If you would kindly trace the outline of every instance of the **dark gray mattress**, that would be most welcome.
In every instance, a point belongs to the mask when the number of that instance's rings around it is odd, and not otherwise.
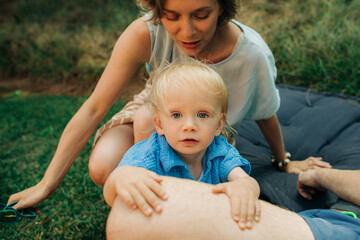
[[[335,168],[340,169],[360,169],[360,102],[358,98],[332,94],[320,93],[303,88],[278,85],[281,98],[281,106],[277,113],[281,127],[286,150],[292,154],[292,159],[304,159],[309,156],[317,156],[321,157]],[[329,192],[320,193],[311,201],[306,200],[299,195],[296,188],[297,175],[280,172],[271,165],[270,161],[272,154],[265,139],[254,121],[245,121],[237,130],[239,134],[236,138],[236,146],[242,156],[250,161],[252,168],[251,174],[259,183],[261,190],[261,198],[273,203],[297,212],[308,209],[317,208],[328,208],[337,201],[337,197]]]

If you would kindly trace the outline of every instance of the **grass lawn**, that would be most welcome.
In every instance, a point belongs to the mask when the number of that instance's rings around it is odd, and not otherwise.
[[[0,174],[0,202],[5,203],[11,194],[32,186],[41,179],[55,151],[58,140],[66,124],[87,97],[78,98],[61,96],[31,95],[21,94],[21,92],[14,92],[11,96],[0,99],[0,157],[1,161]],[[46,200],[39,205],[42,212],[35,220],[24,220],[19,223],[10,225],[0,225],[0,239],[105,239],[105,228],[106,218],[110,209],[105,202],[102,196],[102,188],[97,186],[91,181],[88,171],[88,160],[91,150],[91,139],[78,158],[51,199]],[[118,101],[107,115],[106,120],[124,105]]]
[[[0,84],[3,79],[29,79],[32,85],[48,85],[71,82],[80,88],[92,88],[100,76],[107,63],[116,40],[129,23],[139,15],[139,10],[132,0],[52,0],[12,0],[0,1]],[[360,96],[360,0],[325,0],[313,1],[283,0],[244,0],[244,10],[237,18],[243,23],[253,28],[263,36],[274,54],[278,71],[277,83],[307,87],[318,90]],[[61,133],[67,123],[86,98],[28,94],[21,91],[15,91],[5,97],[0,97],[0,202],[6,203],[9,195],[32,186],[40,181],[53,156]],[[110,209],[106,204],[102,196],[102,188],[95,185],[90,179],[88,171],[88,160],[91,150],[92,138],[83,150],[51,199],[46,200],[39,205],[42,212],[34,221],[27,220],[11,225],[0,225],[0,239],[104,239],[106,218]],[[104,121],[108,119],[124,105],[119,100],[110,111]]]

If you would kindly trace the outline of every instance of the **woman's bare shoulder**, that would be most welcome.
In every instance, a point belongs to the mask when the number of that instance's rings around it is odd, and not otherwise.
[[[141,17],[141,18],[134,20],[125,30],[120,36],[117,41],[114,50],[116,52],[118,51],[123,53],[129,51],[133,53],[136,52],[136,54],[132,54],[137,60],[141,62],[147,62],[150,56],[150,49],[151,43],[150,34],[145,17]]]

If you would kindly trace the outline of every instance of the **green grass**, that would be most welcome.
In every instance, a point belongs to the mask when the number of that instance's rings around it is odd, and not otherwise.
[[[360,47],[360,1],[328,0],[311,1],[307,0],[301,1],[294,0],[280,1],[259,1],[263,4],[253,3],[249,7],[253,8],[250,12],[258,13],[247,18],[249,23],[254,25],[267,41],[274,54],[278,69],[278,83],[282,83],[312,88],[320,91],[337,92],[350,95],[360,96]]]
[[[8,97],[0,99],[0,156],[1,162],[0,173],[0,202],[5,203],[10,195],[36,184],[42,177],[51,160],[56,148],[58,140],[65,125],[80,106],[85,101],[85,97],[77,98],[60,96],[32,95],[21,94],[21,92],[17,92]],[[90,179],[88,171],[88,160],[91,150],[92,139],[90,140],[51,199],[46,200],[38,205],[43,212],[33,220],[25,220],[13,225],[0,225],[0,239],[104,239],[106,219],[110,209],[105,202],[102,196],[102,188],[95,185]],[[117,102],[107,115],[106,120],[122,107],[123,103]]]
[[[69,80],[78,82],[80,87],[86,87],[93,86],[103,71],[110,56],[113,47],[116,40],[131,21],[139,15],[138,9],[132,1],[126,0],[109,0],[105,1],[95,0],[78,0],[74,1],[60,0],[53,1],[41,0],[32,1],[24,0],[19,0],[9,4],[11,8],[6,12],[0,27],[0,77],[6,78],[11,77],[30,77],[33,82],[65,82]]]
[[[18,0],[16,1],[0,1],[0,78],[28,77],[35,83],[76,81],[79,87],[86,87],[94,85],[105,67],[116,39],[130,22],[140,14],[133,2],[128,0],[76,0],[72,1],[62,0]],[[249,0],[244,3],[245,11],[238,17],[240,21],[254,28],[265,38],[274,54],[278,69],[278,83],[302,86],[324,91],[360,96],[360,1],[340,0],[299,1],[295,0]],[[27,95],[19,90],[4,98],[0,98],[0,202],[6,202],[9,195],[34,185],[41,179],[55,151],[60,134],[68,121],[84,101],[86,97],[76,98],[59,96]],[[90,179],[87,166],[91,148],[90,140],[52,197],[38,205],[43,212],[34,221],[26,220],[14,225],[0,225],[0,239],[105,239],[105,223],[109,210],[102,196],[102,189],[94,184]],[[106,119],[124,105],[118,101],[107,115]]]
[[[34,1],[24,0],[0,2],[0,8],[4,5],[9,9],[0,15],[0,78],[23,77],[29,77],[34,83],[75,81],[80,87],[92,87],[99,78],[109,58],[113,47],[116,40],[129,23],[139,15],[139,11],[132,0],[76,0],[72,1],[62,0],[38,0]],[[282,83],[306,87],[318,90],[360,96],[360,40],[360,1],[354,0],[321,0],[317,1],[305,0],[301,1],[295,0],[244,0],[244,11],[239,17],[240,21],[252,27],[260,33],[268,43],[274,54],[278,70],[278,83]]]

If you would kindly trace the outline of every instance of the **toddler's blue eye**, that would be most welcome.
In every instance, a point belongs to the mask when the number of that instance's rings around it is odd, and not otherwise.
[[[171,118],[177,119],[181,117],[181,114],[179,113],[175,113],[171,115],[173,117]]]
[[[199,118],[203,118],[203,119],[208,117],[208,114],[206,113],[199,113],[198,116]]]

